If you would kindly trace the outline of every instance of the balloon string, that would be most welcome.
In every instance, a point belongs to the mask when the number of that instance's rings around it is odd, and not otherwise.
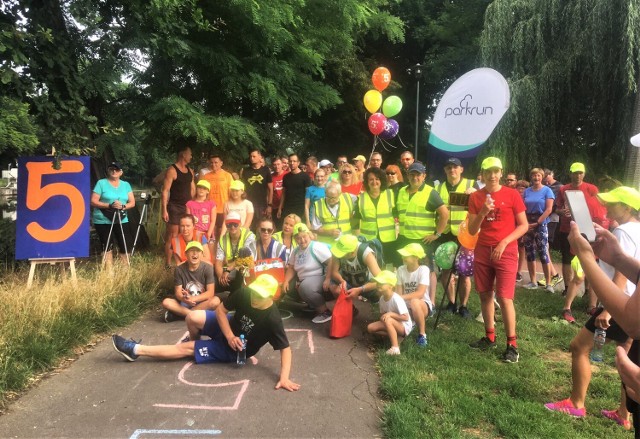
[[[402,146],[407,150],[409,149],[403,142],[399,134],[398,133],[397,137],[399,140]]]
[[[387,142],[380,138],[380,142],[381,142],[383,147],[387,152],[391,152],[385,145],[385,144],[390,147],[394,149],[395,149],[398,147],[393,145],[389,142]]]
[[[369,158],[369,164],[371,160],[371,158],[372,156],[375,151],[376,145],[378,143],[379,137],[376,135],[374,135],[374,139],[372,149]],[[382,141],[382,139],[379,140]]]

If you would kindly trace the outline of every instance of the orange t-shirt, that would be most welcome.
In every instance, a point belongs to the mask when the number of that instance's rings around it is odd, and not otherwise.
[[[221,170],[217,172],[209,172],[203,176],[203,179],[209,182],[211,187],[210,188],[209,199],[216,203],[216,211],[219,215],[224,213],[223,209],[225,203],[228,199],[230,185],[233,180],[232,174],[224,170]]]

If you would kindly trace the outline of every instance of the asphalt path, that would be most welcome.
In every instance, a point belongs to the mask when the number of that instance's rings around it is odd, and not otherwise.
[[[334,438],[379,437],[382,404],[377,395],[378,378],[365,336],[366,323],[370,318],[370,303],[356,302],[361,312],[355,318],[351,336],[337,340],[328,338],[330,323],[318,325],[310,322],[311,315],[302,313],[295,305],[281,311],[293,354],[291,379],[302,386],[298,392],[275,390],[280,364],[280,354],[267,345],[245,367],[233,364],[197,365],[187,360],[163,361],[141,358],[131,364],[113,349],[110,337],[101,340],[93,350],[81,356],[72,365],[45,379],[9,406],[8,412],[0,417],[0,437],[32,438],[173,438],[177,437]],[[161,311],[157,310],[118,332],[126,338],[142,339],[145,344],[176,343],[186,332],[184,321],[161,323]]]

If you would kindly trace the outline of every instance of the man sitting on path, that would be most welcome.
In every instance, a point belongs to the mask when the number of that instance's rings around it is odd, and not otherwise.
[[[168,297],[163,300],[162,304],[165,309],[164,320],[168,322],[175,320],[179,317],[183,318],[193,310],[215,309],[221,301],[214,294],[214,287],[215,283],[213,265],[203,262],[203,245],[196,241],[191,241],[186,246],[185,252],[187,258],[186,262],[177,266],[174,273],[174,298]]]
[[[272,301],[278,287],[278,281],[267,273],[257,277],[255,281],[231,295],[214,311],[199,310],[188,314],[186,322],[190,337],[177,345],[143,345],[116,335],[111,336],[114,349],[129,361],[135,361],[140,355],[158,359],[169,360],[194,357],[196,364],[209,363],[230,363],[237,360],[237,353],[245,347],[240,337],[244,336],[247,358],[254,356],[267,343],[281,352],[281,365],[279,379],[275,388],[296,391],[301,386],[289,379],[292,360],[292,354],[279,311]],[[228,311],[235,311],[234,316],[227,315]],[[200,339],[201,335],[209,337],[206,341]]]

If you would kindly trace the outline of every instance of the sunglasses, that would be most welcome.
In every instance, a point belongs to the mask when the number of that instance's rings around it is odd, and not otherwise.
[[[394,172],[387,172],[386,175],[389,176],[393,176],[397,174]]]
[[[352,174],[352,171],[343,171],[342,174]]]
[[[228,223],[226,224],[227,228],[235,228],[239,227],[239,224],[237,223]]]
[[[273,231],[273,229],[271,228],[260,228],[261,233],[266,233],[271,234]]]
[[[344,160],[343,160],[339,161],[337,161],[337,164],[344,164],[348,162]]]

